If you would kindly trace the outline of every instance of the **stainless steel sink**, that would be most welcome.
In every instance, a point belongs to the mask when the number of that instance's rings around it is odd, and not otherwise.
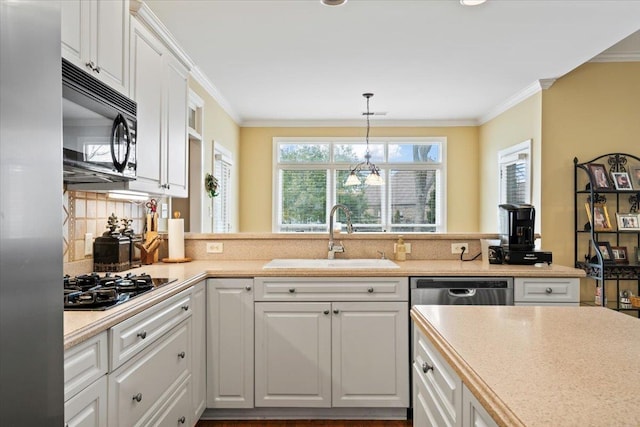
[[[389,269],[400,268],[397,264],[390,260],[386,259],[274,259],[264,265],[262,269]]]

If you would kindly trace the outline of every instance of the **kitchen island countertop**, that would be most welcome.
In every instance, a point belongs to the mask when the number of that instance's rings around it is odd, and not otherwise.
[[[640,320],[618,312],[601,307],[489,306],[414,306],[410,313],[414,321],[499,425],[514,426],[640,426],[640,417],[637,408],[640,391]]]
[[[67,349],[93,336],[167,298],[209,277],[235,277],[284,276],[312,277],[317,276],[350,277],[364,276],[371,277],[449,276],[502,276],[525,277],[584,277],[584,271],[556,264],[537,266],[515,265],[490,265],[486,267],[479,261],[468,262],[445,260],[418,260],[398,262],[399,268],[389,269],[262,269],[269,260],[251,260],[247,261],[196,261],[185,263],[157,263],[130,270],[134,273],[146,273],[154,277],[165,277],[177,280],[156,290],[137,297],[131,301],[104,311],[64,311],[64,348]]]

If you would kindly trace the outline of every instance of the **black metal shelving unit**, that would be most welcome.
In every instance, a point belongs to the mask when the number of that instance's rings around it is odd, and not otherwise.
[[[594,178],[588,168],[588,164],[603,164],[607,168],[610,181],[612,172],[626,172],[630,174],[633,169],[640,168],[640,157],[625,153],[608,153],[582,163],[574,157],[574,258],[576,262],[576,268],[584,269],[588,277],[595,280],[596,287],[601,287],[600,305],[616,310],[628,312],[640,317],[640,309],[620,302],[622,290],[630,291],[635,295],[640,295],[640,264],[636,258],[635,248],[640,246],[640,231],[627,231],[618,229],[615,213],[638,213],[640,209],[640,185],[636,182],[632,182],[633,190],[616,190],[612,182],[611,189],[596,189]],[[607,205],[612,227],[609,231],[596,230],[586,213],[585,203],[589,204],[591,218],[595,218],[594,203]],[[596,242],[608,242],[613,246],[626,246],[628,264],[618,264],[605,260],[599,247]],[[609,285],[615,285],[616,295],[614,300],[607,301],[607,290]],[[584,301],[584,305],[596,305]]]

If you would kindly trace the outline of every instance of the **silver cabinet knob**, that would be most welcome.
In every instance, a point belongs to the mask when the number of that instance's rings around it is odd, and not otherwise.
[[[340,310],[339,312],[339,309],[334,309],[333,312],[335,314],[339,314]]]
[[[186,355],[187,354],[183,351],[179,353],[178,356],[179,358],[184,359]]]
[[[296,289],[294,288],[290,288],[289,291],[289,293],[295,293],[296,291]]]
[[[183,416],[179,418],[178,421],[179,424],[183,424],[187,421],[186,420],[185,416]]]
[[[147,335],[147,332],[143,330],[143,331],[140,332],[136,335],[142,339],[145,339]]]
[[[187,311],[189,310],[189,305],[187,304],[188,305],[184,305],[180,308],[182,308],[182,310]]]
[[[252,287],[248,285],[245,287],[246,291],[251,291]]]
[[[90,68],[91,70],[95,70],[95,66],[93,61],[90,61],[85,63],[86,67]]]
[[[326,315],[328,315],[330,312],[330,310],[324,310],[323,314],[324,313]]]
[[[553,289],[549,287],[548,286],[545,290],[545,291],[547,294],[551,294],[553,291]]]
[[[425,374],[430,370],[433,370],[433,366],[428,364],[427,362],[423,362],[422,365],[422,369]]]
[[[372,287],[368,288],[367,291],[368,293],[372,293],[374,292],[374,288]]]
[[[99,73],[100,73],[101,69],[99,66],[95,66],[93,69],[94,72]]]
[[[133,400],[137,402],[141,402],[142,398],[142,394],[141,393],[137,393],[137,394],[133,396],[132,400]]]

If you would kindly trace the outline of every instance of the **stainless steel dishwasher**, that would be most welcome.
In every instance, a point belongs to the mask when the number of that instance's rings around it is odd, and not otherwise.
[[[411,277],[410,282],[410,305],[513,305],[514,297],[513,278],[509,277],[500,278],[492,277]]]

